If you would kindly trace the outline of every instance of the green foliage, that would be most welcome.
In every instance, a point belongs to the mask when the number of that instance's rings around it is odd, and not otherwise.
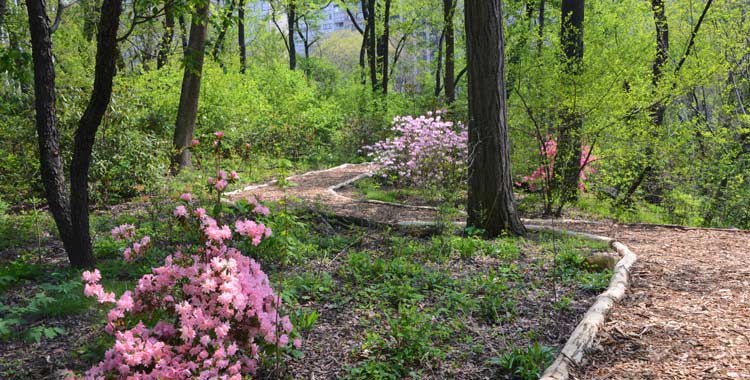
[[[371,331],[366,333],[365,341],[361,345],[361,352],[368,357],[356,366],[348,370],[350,378],[397,379],[408,377],[418,377],[419,371],[414,367],[423,366],[443,358],[444,354],[439,348],[435,347],[436,343],[448,337],[451,331],[444,325],[440,323],[435,323],[435,316],[420,310],[415,306],[400,305],[398,309],[398,315],[394,317],[387,317],[387,323],[388,329],[382,333]]]
[[[499,367],[502,374],[510,376],[514,379],[525,380],[534,380],[539,378],[543,372],[554,360],[554,351],[552,348],[543,346],[538,343],[535,343],[525,349],[516,348],[498,358],[490,359],[490,363]]]

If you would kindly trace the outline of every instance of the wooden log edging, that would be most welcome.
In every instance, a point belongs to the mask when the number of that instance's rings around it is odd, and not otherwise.
[[[616,303],[623,299],[630,284],[630,269],[637,260],[637,256],[625,245],[611,238],[585,233],[569,231],[542,225],[526,225],[527,229],[534,231],[552,231],[589,240],[607,242],[621,257],[614,267],[613,274],[607,290],[598,296],[595,302],[587,311],[552,364],[544,372],[539,380],[568,380],[570,376],[570,369],[578,366],[582,363],[584,356],[591,348],[598,333],[603,327],[607,317]]]

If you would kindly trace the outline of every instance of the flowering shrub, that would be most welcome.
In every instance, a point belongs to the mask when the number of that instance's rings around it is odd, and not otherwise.
[[[166,257],[162,266],[156,267],[139,280],[134,290],[125,292],[118,298],[113,292],[106,292],[100,282],[102,277],[98,270],[83,272],[84,295],[96,298],[99,303],[108,306],[106,331],[115,337],[115,344],[105,353],[104,360],[85,373],[85,379],[219,379],[241,380],[243,375],[254,374],[263,352],[289,346],[293,327],[289,317],[280,315],[281,298],[275,294],[259,264],[236,249],[245,239],[253,247],[272,236],[272,231],[262,223],[245,219],[236,221],[233,229],[208,215],[204,209],[192,207],[190,193],[179,196],[183,203],[175,208],[174,215],[187,231],[199,231],[199,243],[177,247],[174,253]],[[111,230],[115,239],[135,239],[135,228],[131,225],[123,225]],[[133,244],[131,253],[142,254],[150,239],[144,243],[143,239]],[[269,211],[254,200],[256,213],[265,214]],[[298,348],[301,342],[293,338],[292,345]]]
[[[434,113],[428,112],[426,116],[415,118],[408,116],[394,118],[391,130],[396,136],[363,148],[379,167],[380,175],[398,184],[403,185],[414,184],[418,185],[433,184],[449,185],[457,183],[465,174],[467,166],[467,159],[468,151],[467,147],[468,133],[463,123],[455,123],[442,119],[441,110]]]
[[[548,185],[554,173],[554,165],[557,152],[557,142],[553,139],[549,138],[543,143],[539,153],[542,157],[545,163],[541,165],[533,172],[529,175],[523,177],[517,185],[527,184],[529,188],[532,192],[537,188],[539,184]],[[590,164],[598,159],[592,154],[589,146],[583,146],[580,161],[580,172],[579,191],[586,191],[585,182],[588,178],[587,174],[592,174],[597,171]]]

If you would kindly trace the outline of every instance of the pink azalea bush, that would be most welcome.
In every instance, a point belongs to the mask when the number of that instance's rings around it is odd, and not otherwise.
[[[468,150],[467,146],[468,134],[464,125],[443,119],[441,110],[415,118],[410,116],[395,117],[391,129],[395,136],[362,148],[380,167],[379,171],[382,177],[388,179],[399,185],[453,184],[463,178],[466,171]]]
[[[272,236],[272,231],[261,222],[244,219],[236,221],[233,228],[214,219],[204,209],[191,207],[192,195],[182,194],[182,203],[174,211],[174,215],[187,231],[199,231],[200,238],[197,243],[176,247],[173,254],[166,257],[163,264],[140,278],[135,289],[126,291],[118,297],[101,286],[102,274],[97,270],[83,272],[84,293],[108,308],[106,331],[115,338],[115,343],[105,354],[104,359],[85,373],[84,379],[224,379],[241,380],[244,376],[254,374],[264,352],[289,346],[293,327],[289,317],[280,314],[281,298],[275,294],[259,264],[236,248],[245,239],[254,247]],[[113,228],[112,236],[134,239],[136,229],[129,224]],[[291,343],[298,348],[301,342],[294,338]],[[139,244],[143,247],[142,239],[132,245]]]
[[[526,184],[531,191],[534,191],[540,184],[547,185],[554,174],[554,169],[555,159],[557,152],[557,142],[553,139],[548,137],[547,141],[542,144],[539,154],[543,159],[544,163],[528,176],[524,176],[516,185],[521,185]],[[583,146],[580,161],[580,172],[579,191],[585,191],[586,187],[585,183],[589,175],[595,173],[596,169],[590,165],[598,158],[592,154],[589,146]]]

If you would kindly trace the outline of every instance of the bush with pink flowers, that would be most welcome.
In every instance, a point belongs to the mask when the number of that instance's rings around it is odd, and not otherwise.
[[[264,354],[300,345],[289,317],[280,314],[281,298],[272,290],[268,278],[257,262],[240,251],[238,247],[255,247],[273,234],[262,222],[245,219],[235,221],[232,227],[208,215],[203,208],[194,207],[191,194],[183,194],[173,214],[188,236],[199,236],[198,241],[175,247],[173,253],[165,258],[163,265],[154,268],[137,282],[135,289],[126,291],[119,296],[105,290],[101,283],[102,277],[98,270],[83,272],[84,295],[96,298],[106,309],[106,331],[114,337],[115,343],[105,354],[103,360],[85,373],[85,379],[239,379],[255,373]],[[114,238],[135,241],[126,251],[126,259],[131,259],[135,253],[144,254],[151,238],[136,239],[134,225],[123,225],[111,230]],[[260,216],[269,213],[266,208],[258,204],[255,210]]]
[[[468,150],[467,145],[468,135],[465,127],[461,122],[456,123],[443,119],[442,110],[415,118],[410,116],[395,117],[391,130],[395,136],[362,148],[374,162],[379,165],[379,174],[384,178],[399,186],[414,185],[430,185],[453,186],[459,183],[466,176]]]

